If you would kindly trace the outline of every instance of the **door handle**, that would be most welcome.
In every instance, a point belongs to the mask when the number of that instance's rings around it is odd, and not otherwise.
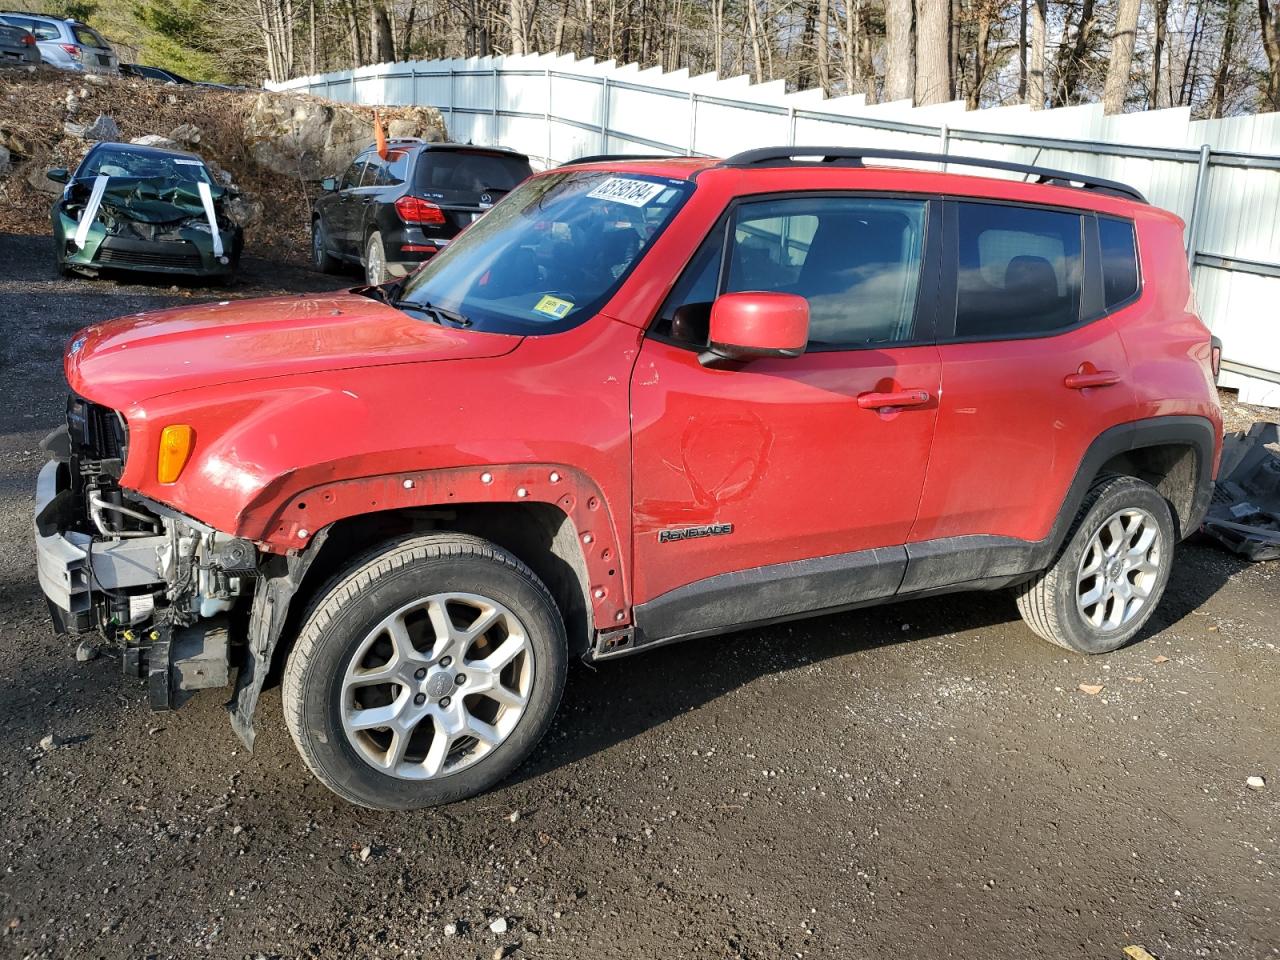
[[[1080,390],[1089,388],[1109,386],[1118,383],[1121,378],[1119,374],[1113,371],[1103,370],[1099,371],[1091,370],[1068,374],[1064,379],[1064,384],[1067,388]]]
[[[929,391],[921,389],[910,388],[891,392],[869,392],[858,395],[857,400],[858,406],[864,409],[877,410],[885,408],[896,408],[920,406],[928,403],[931,398]]]

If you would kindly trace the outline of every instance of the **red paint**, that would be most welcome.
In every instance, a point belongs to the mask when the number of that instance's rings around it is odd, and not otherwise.
[[[403,506],[526,501],[557,504],[573,522],[584,550],[598,629],[626,623],[632,605],[694,580],[752,567],[954,535],[998,534],[1035,540],[1047,534],[1089,441],[1113,425],[1151,416],[1192,414],[1221,423],[1212,382],[1209,336],[1192,309],[1178,218],[1156,209],[1076,189],[919,171],[828,166],[726,169],[701,159],[608,164],[608,169],[697,178],[697,190],[601,313],[564,333],[522,338],[441,327],[354,294],[290,297],[162,311],[91,326],[65,364],[73,390],[125,414],[131,445],[122,484],[223,530],[251,538],[275,553],[304,547],[318,530],[337,520]],[[1051,203],[1132,217],[1138,225],[1145,289],[1140,300],[1104,319],[1050,338],[809,353],[793,359],[760,359],[722,369],[700,366],[696,353],[643,335],[689,257],[735,197],[803,190],[893,191]],[[154,476],[160,430],[175,422],[192,426],[197,440],[190,461],[175,484],[160,486]],[[734,533],[658,546],[661,529],[732,523]]]
[[[714,302],[710,319],[710,340],[713,346],[726,345],[734,348],[734,355],[797,354],[803,352],[808,340],[809,311],[807,300],[793,294],[761,292],[727,293]]]

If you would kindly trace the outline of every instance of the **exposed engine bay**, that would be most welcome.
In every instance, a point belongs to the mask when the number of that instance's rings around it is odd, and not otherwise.
[[[36,533],[40,579],[56,622],[68,635],[97,634],[122,648],[125,673],[148,679],[152,708],[167,709],[176,705],[180,692],[228,684],[232,636],[243,636],[248,603],[257,577],[258,553],[253,543],[216,531],[182,514],[121,488],[119,482],[128,448],[128,428],[121,414],[73,395],[68,402],[67,426],[51,433],[42,444],[54,459],[41,472],[37,489]]]

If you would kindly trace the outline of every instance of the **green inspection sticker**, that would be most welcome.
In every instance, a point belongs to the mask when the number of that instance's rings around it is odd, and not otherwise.
[[[533,311],[558,319],[564,318],[574,305],[570,302],[551,295],[544,295],[533,307]]]

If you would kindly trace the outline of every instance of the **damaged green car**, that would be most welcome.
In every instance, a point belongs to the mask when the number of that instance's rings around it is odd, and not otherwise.
[[[49,169],[48,179],[67,185],[51,213],[57,266],[64,275],[73,272],[95,275],[102,270],[123,270],[229,279],[236,271],[243,243],[242,230],[228,214],[234,191],[216,182],[202,159],[190,153],[140,145],[102,142],[92,147],[73,174],[64,169]]]

